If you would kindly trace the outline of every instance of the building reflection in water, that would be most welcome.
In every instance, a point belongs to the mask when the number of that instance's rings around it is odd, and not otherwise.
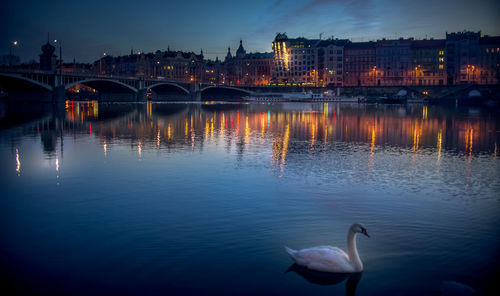
[[[63,111],[54,110],[41,119],[23,127],[23,133],[40,136],[45,153],[54,155],[58,140],[61,144],[61,161],[63,137],[84,137],[90,134],[99,139],[106,158],[109,144],[124,141],[133,143],[141,159],[143,150],[154,149],[167,150],[188,147],[192,150],[203,149],[207,145],[223,145],[227,152],[235,152],[240,159],[250,150],[267,145],[271,150],[271,162],[283,172],[290,153],[333,149],[335,143],[345,143],[366,149],[369,170],[374,169],[377,147],[395,147],[409,151],[414,155],[413,164],[417,162],[422,149],[436,154],[438,168],[444,151],[458,152],[470,158],[477,154],[490,154],[495,158],[500,127],[497,114],[493,111],[474,116],[478,112],[469,113],[465,110],[450,110],[432,106],[384,106],[325,103],[309,104],[183,104],[166,104],[149,102],[145,104],[103,104],[96,101],[84,102],[66,101]],[[19,151],[16,151],[17,172],[20,173]]]
[[[437,151],[437,167],[439,173],[439,171],[441,158],[442,148],[442,130],[439,130],[437,137],[437,145],[436,143]]]

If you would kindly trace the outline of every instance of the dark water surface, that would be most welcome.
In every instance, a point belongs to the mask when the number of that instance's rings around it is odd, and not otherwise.
[[[15,288],[19,293],[81,295],[346,295],[355,291],[356,295],[440,295],[454,289],[473,289],[480,295],[498,292],[500,245],[500,161],[497,147],[500,143],[500,119],[498,110],[452,109],[421,105],[391,106],[288,103],[278,104],[108,104],[67,102],[65,107],[2,104],[0,115],[0,253],[3,288]],[[290,268],[292,262],[282,247],[302,248],[327,244],[345,248],[347,228],[354,222],[364,222],[372,238],[358,237],[358,249],[366,270],[355,278],[330,279]]]

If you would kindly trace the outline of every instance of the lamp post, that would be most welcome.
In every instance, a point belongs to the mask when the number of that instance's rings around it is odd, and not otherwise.
[[[105,56],[106,57],[107,54],[104,52],[103,55],[103,57],[101,57],[99,63],[100,61],[99,66],[99,75],[102,75],[102,60]]]
[[[9,67],[12,67],[12,51],[13,47],[18,45],[18,41],[13,41],[10,46],[9,62]]]
[[[57,43],[59,43],[60,52],[59,57],[59,75],[61,80],[59,81],[62,81],[62,46],[61,42],[56,39],[55,38],[54,42],[57,46]],[[57,68],[56,69],[57,71]]]

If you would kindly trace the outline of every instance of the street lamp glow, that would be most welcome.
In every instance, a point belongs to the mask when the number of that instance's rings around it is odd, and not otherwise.
[[[15,46],[18,45],[18,41],[13,41],[13,45]]]

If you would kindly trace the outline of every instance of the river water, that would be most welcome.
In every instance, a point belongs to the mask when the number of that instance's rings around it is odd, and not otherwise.
[[[481,295],[498,292],[500,248],[500,161],[497,147],[500,143],[500,114],[497,109],[455,109],[418,105],[397,106],[320,103],[158,103],[128,104],[66,101],[65,106],[3,104],[0,113],[0,241],[1,271],[9,289],[32,294],[99,295],[442,295],[458,290],[473,291]],[[357,236],[358,249],[365,268],[363,273],[346,279],[320,275],[294,268],[282,246],[298,249],[319,245],[333,245],[345,249],[347,228],[356,221],[365,224],[372,238]]]

